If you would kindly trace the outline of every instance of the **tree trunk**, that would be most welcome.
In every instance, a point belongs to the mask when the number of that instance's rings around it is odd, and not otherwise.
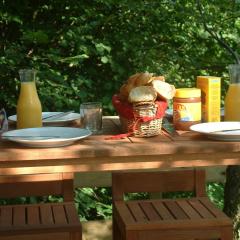
[[[240,238],[240,166],[228,166],[226,170],[226,181],[224,195],[224,211],[233,221],[234,234],[234,238],[235,240],[239,240]]]

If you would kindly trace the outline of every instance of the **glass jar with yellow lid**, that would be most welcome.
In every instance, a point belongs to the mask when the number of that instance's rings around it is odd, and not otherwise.
[[[176,88],[176,93],[173,99],[173,122],[175,129],[180,130],[189,130],[190,126],[201,122],[201,90],[197,88],[178,88],[177,90]]]

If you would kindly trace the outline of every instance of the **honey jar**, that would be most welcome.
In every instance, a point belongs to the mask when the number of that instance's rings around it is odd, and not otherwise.
[[[197,88],[178,88],[180,89],[176,89],[176,93],[173,99],[173,123],[176,130],[189,130],[190,126],[201,122],[201,90]]]

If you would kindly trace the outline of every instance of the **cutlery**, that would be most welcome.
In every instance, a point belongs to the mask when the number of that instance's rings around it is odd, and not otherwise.
[[[239,131],[240,129],[240,128],[236,128],[238,129],[225,129],[217,130],[209,132],[210,133],[217,133],[228,132]]]
[[[67,115],[74,112],[73,109],[72,111],[64,112],[59,113],[48,116],[42,117],[42,120],[51,119],[59,118]]]
[[[171,139],[171,137],[179,135],[177,131],[175,129],[172,123],[171,123],[166,119],[164,117],[162,125],[162,129]]]

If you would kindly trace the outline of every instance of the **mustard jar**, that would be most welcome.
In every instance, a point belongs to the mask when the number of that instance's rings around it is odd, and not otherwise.
[[[173,99],[173,123],[176,130],[189,130],[190,126],[201,122],[201,90],[197,88],[178,88],[180,89],[176,89],[176,91],[175,95]]]

